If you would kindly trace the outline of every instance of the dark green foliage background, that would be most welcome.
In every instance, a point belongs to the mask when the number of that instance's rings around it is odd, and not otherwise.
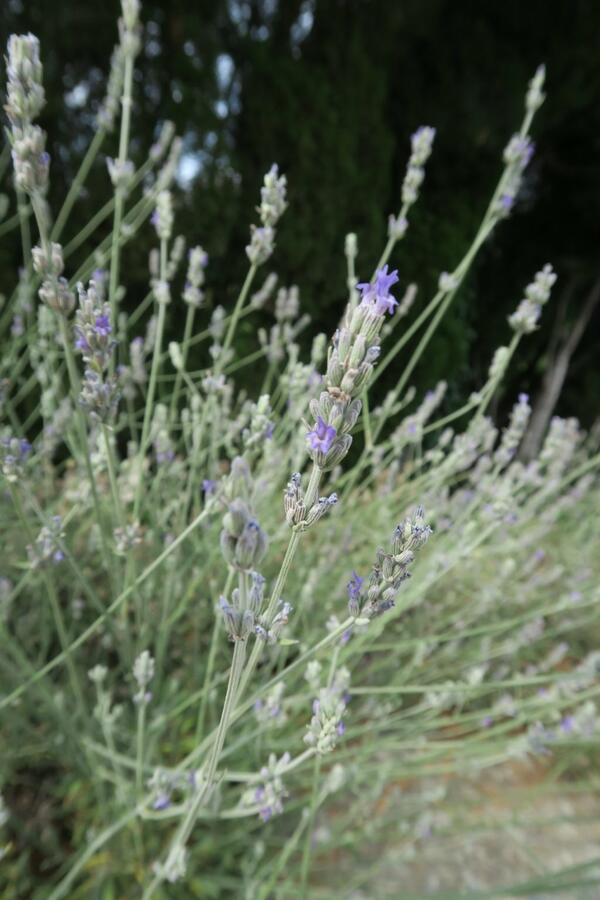
[[[481,383],[495,347],[509,338],[506,320],[535,271],[550,260],[560,274],[553,306],[546,310],[542,329],[523,345],[502,402],[508,406],[518,390],[537,392],[560,291],[576,279],[567,314],[572,321],[599,274],[600,140],[600,5],[589,0],[482,2],[458,0],[229,0],[143,0],[144,48],[137,62],[132,157],[140,164],[163,119],[173,119],[189,154],[197,154],[202,169],[177,197],[177,230],[210,251],[210,303],[232,304],[245,270],[244,248],[263,173],[275,159],[288,176],[290,208],[282,221],[273,265],[283,283],[299,283],[304,308],[312,315],[315,329],[333,330],[345,296],[344,234],[353,229],[359,236],[359,275],[368,276],[384,244],[387,214],[397,211],[411,132],[421,123],[437,126],[437,139],[422,195],[407,236],[392,259],[404,282],[419,283],[419,305],[428,302],[441,270],[453,268],[472,239],[499,173],[502,148],[520,121],[526,84],[540,61],[548,65],[547,100],[533,126],[537,152],[514,217],[497,229],[412,379],[421,391],[443,376],[451,383],[447,405],[457,403]],[[74,0],[5,0],[0,9],[0,34],[4,45],[10,32],[31,30],[41,38],[48,104],[43,116],[53,160],[51,200],[56,211],[92,133],[116,32],[118,3]],[[600,334],[598,310],[577,350],[557,412],[577,415],[590,426],[598,409]],[[154,237],[150,228],[124,253],[130,308],[147,290],[147,254]],[[110,186],[102,160],[95,167],[64,235],[73,236],[105,198]],[[16,236],[0,248],[0,291],[11,291],[20,247]],[[233,60],[233,80],[219,86],[217,59],[225,53]],[[67,96],[79,84],[90,92],[83,106],[68,105]],[[253,317],[240,330],[241,351],[249,347],[257,321]],[[388,371],[378,390],[392,385],[402,361]],[[181,334],[176,305],[171,306],[171,335]],[[105,146],[106,154],[116,152],[117,134]],[[225,101],[224,116],[215,112],[216,101]]]

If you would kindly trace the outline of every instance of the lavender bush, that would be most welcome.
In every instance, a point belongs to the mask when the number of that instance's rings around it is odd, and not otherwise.
[[[0,230],[21,229],[24,265],[0,312],[5,338],[0,387],[2,728],[0,827],[3,897],[379,897],[371,864],[388,847],[397,847],[399,867],[438,831],[455,827],[456,810],[444,802],[450,783],[516,760],[537,760],[546,772],[569,771],[585,787],[587,754],[597,740],[600,655],[589,638],[598,630],[598,432],[584,434],[575,420],[554,419],[537,459],[518,456],[531,411],[526,394],[516,398],[509,421],[496,426],[486,414],[521,340],[534,330],[557,277],[550,265],[540,265],[509,320],[485,382],[462,408],[439,417],[446,383],[418,399],[410,378],[480,250],[510,215],[533,150],[528,131],[543,100],[544,69],[537,69],[527,91],[523,123],[505,147],[500,179],[470,248],[418,316],[409,318],[415,291],[392,267],[422,188],[436,130],[423,126],[413,135],[399,212],[389,217],[387,243],[372,275],[359,260],[357,235],[346,235],[347,285],[331,285],[340,296],[340,325],[333,336],[315,335],[309,360],[302,359],[297,338],[308,326],[297,286],[280,286],[271,267],[287,208],[285,175],[274,164],[265,175],[246,249],[249,269],[233,309],[209,308],[210,259],[177,234],[173,199],[180,144],[168,122],[141,166],[129,159],[134,61],[140,45],[139,0],[123,0],[118,39],[95,137],[60,211],[51,211],[46,198],[52,166],[37,119],[44,105],[43,72],[36,37],[12,35],[7,46],[7,150],[1,157],[17,197]],[[113,194],[85,229],[63,244],[71,210],[106,137],[119,124],[119,156],[105,161]],[[155,230],[147,297],[130,316],[124,310],[127,245],[148,227]],[[237,326],[259,310],[273,311],[273,326],[257,333],[257,351],[243,359],[236,354]],[[372,386],[411,341],[412,353],[380,405],[372,404]],[[110,234],[75,271],[69,259],[112,218]],[[244,390],[244,367],[263,365],[264,387],[254,397]],[[189,368],[199,344],[209,348],[210,368]],[[181,322],[179,342],[166,344],[167,325]]]

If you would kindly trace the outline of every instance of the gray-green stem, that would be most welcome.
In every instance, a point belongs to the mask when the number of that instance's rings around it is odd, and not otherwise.
[[[202,783],[190,804],[187,812],[171,844],[169,855],[178,847],[185,847],[191,834],[200,810],[213,785],[215,775],[239,689],[240,678],[244,664],[246,651],[246,641],[235,641],[234,649],[226,695],[223,706],[221,717],[209,758],[202,772]],[[164,879],[160,869],[144,893],[143,900],[149,900]]]
[[[233,340],[239,319],[242,313],[243,308],[253,280],[257,270],[256,264],[252,264],[249,269],[236,302],[229,324],[221,351],[220,356],[215,368],[216,372],[220,372],[225,365],[227,354]]]

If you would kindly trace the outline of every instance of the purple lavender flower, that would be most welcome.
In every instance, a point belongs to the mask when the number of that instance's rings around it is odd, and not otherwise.
[[[107,337],[112,331],[112,329],[108,315],[100,315],[96,317],[94,329],[97,335],[103,337]]]
[[[527,138],[525,138],[522,148],[522,161],[524,166],[528,165],[534,153],[535,148],[535,144]]]
[[[81,351],[87,353],[92,352],[88,342],[83,333],[76,328],[75,331],[78,336],[75,342],[75,348]]]
[[[214,494],[216,490],[217,484],[216,480],[208,479],[204,479],[202,483],[202,488],[204,492],[207,496]]]
[[[572,733],[574,728],[574,719],[571,715],[567,715],[561,720],[560,727],[563,732],[567,734]]]
[[[358,600],[360,596],[361,590],[364,583],[364,578],[360,576],[354,570],[351,579],[347,585],[347,590],[349,599],[354,600]]]
[[[504,151],[504,162],[511,166],[518,166],[521,171],[528,165],[534,152],[534,145],[530,138],[517,134],[511,138]]]
[[[158,811],[163,810],[167,808],[171,805],[171,800],[168,794],[164,793],[160,793],[156,798],[152,804],[153,809]]]
[[[389,273],[387,263],[383,268],[377,271],[374,282],[359,283],[357,287],[362,293],[362,300],[361,305],[371,307],[377,316],[382,316],[386,313],[393,314],[398,302],[390,293],[390,288],[399,281],[397,270]]]
[[[255,788],[254,794],[254,800],[256,803],[260,803],[264,800],[266,793],[264,786],[260,785]]]
[[[314,429],[306,434],[309,439],[309,443],[312,450],[320,450],[324,453],[328,453],[337,435],[335,427],[328,425],[319,415]]]
[[[175,453],[173,449],[169,448],[164,450],[157,450],[155,454],[156,461],[158,465],[161,465],[173,462],[175,458]]]
[[[13,482],[17,481],[22,472],[22,468],[28,457],[32,448],[30,443],[25,439],[21,439],[8,435],[0,436],[0,470],[7,480]]]

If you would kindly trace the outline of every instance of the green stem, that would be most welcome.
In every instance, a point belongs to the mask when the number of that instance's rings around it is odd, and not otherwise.
[[[182,362],[182,369],[177,371],[175,381],[170,407],[169,416],[169,421],[173,422],[177,412],[182,379],[183,379],[183,370],[185,370],[189,348],[189,343],[192,333],[195,314],[195,308],[193,304],[188,304],[181,348]]]
[[[257,270],[256,264],[252,264],[249,269],[239,294],[232,314],[229,323],[229,325],[221,351],[220,357],[215,367],[215,371],[219,373],[225,365],[227,354],[232,342],[240,316],[241,316],[244,304]]]
[[[347,619],[315,645],[301,654],[283,670],[275,675],[247,700],[236,707],[232,714],[232,724],[236,721],[245,713],[252,708],[256,700],[266,695],[273,687],[316,655],[322,650],[334,643],[355,622],[351,616]],[[177,771],[184,771],[200,757],[214,741],[216,732],[211,732],[191,753],[187,755],[179,766]],[[0,700],[0,710],[3,704]]]
[[[126,520],[119,493],[114,455],[108,429],[105,423],[102,423],[102,430],[106,451],[107,465],[113,503],[115,510],[116,520],[121,527],[125,527]]]
[[[398,237],[390,236],[375,269],[374,275],[380,269],[387,263],[395,246],[399,239]],[[398,217],[400,219],[406,218],[408,212],[409,206],[408,204],[403,204],[400,210]]]
[[[518,333],[515,333],[508,348],[507,358],[504,366],[502,370],[489,386],[474,418],[472,422],[477,422],[483,417],[488,406],[507,369],[511,359],[515,352],[522,336]]]
[[[310,862],[312,847],[312,842],[316,813],[318,805],[318,789],[321,765],[321,756],[317,755],[314,760],[309,813],[302,859],[300,879],[301,887],[301,896],[302,900],[307,900],[308,896],[308,876],[310,869]]]
[[[146,702],[143,697],[139,699],[137,717],[136,757],[136,789],[138,797],[142,795],[143,783],[144,751],[145,720],[146,708]]]
[[[111,262],[109,284],[109,300],[112,320],[116,329],[118,320],[117,290],[119,275],[120,249],[120,235],[125,195],[124,187],[120,186],[116,188],[111,251]],[[129,142],[129,130],[132,98],[133,62],[133,55],[128,51],[125,60],[123,91],[121,100],[122,108],[118,161],[121,166],[127,161]]]
[[[29,216],[31,211],[28,208],[25,196],[22,190],[17,190],[18,217],[21,230],[21,235],[23,259],[23,263],[29,274],[31,267],[31,235],[29,223]]]
[[[235,641],[234,650],[225,700],[223,705],[221,717],[213,746],[205,767],[202,772],[202,783],[190,805],[186,814],[170,846],[169,855],[179,848],[184,848],[191,834],[200,810],[206,798],[212,787],[236,699],[238,695],[240,679],[245,659],[246,647],[246,641]],[[142,896],[144,900],[150,899],[164,878],[160,869]]]
[[[139,518],[143,484],[142,473],[142,464],[147,448],[149,437],[150,426],[157,383],[157,378],[160,365],[161,350],[166,314],[166,306],[165,302],[159,302],[158,318],[149,383],[146,399],[140,444],[138,454],[138,463],[139,467],[134,504],[134,521]],[[160,250],[160,277],[163,281],[166,275],[167,255],[167,241],[162,239]]]
[[[106,136],[106,130],[101,127],[96,132],[81,163],[78,171],[74,179],[68,192],[62,207],[58,215],[51,234],[51,240],[58,241],[72,208],[78,197],[83,184]]]
[[[362,393],[361,397],[362,403],[362,411],[365,442],[365,450],[368,454],[373,448],[373,438],[370,421],[368,398],[368,393],[366,389]]]
[[[102,223],[115,209],[115,199],[113,195],[92,217],[86,224],[71,240],[64,248],[64,258],[67,259]],[[152,168],[152,160],[147,161],[139,168],[132,179],[130,190],[130,194]],[[127,215],[125,220],[129,225],[132,220],[143,207],[146,201],[142,197]],[[111,246],[112,234],[107,237],[97,248],[99,252]],[[84,266],[94,258],[96,250],[91,258],[85,261]]]
[[[204,728],[207,707],[210,693],[209,686],[212,680],[218,645],[218,639],[221,632],[221,616],[215,615],[208,657],[203,684],[203,691],[196,727],[196,744],[200,741]],[[224,596],[228,597],[234,575],[234,570],[230,568],[224,590],[223,592]]]

